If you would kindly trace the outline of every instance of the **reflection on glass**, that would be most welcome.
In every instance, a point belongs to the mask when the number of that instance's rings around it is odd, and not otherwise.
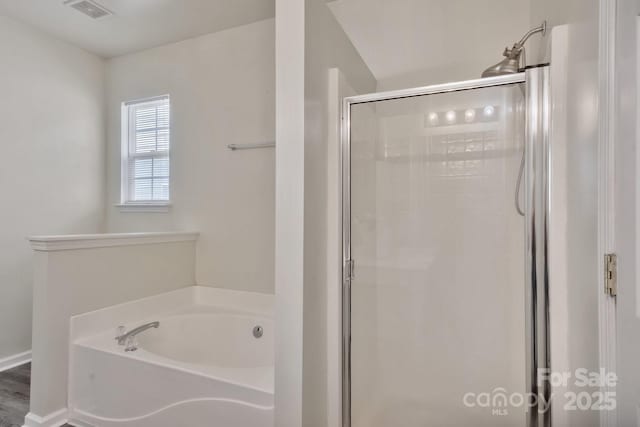
[[[352,426],[359,427],[524,426],[524,411],[511,408],[503,415],[492,414],[491,408],[467,407],[463,399],[466,393],[490,393],[501,387],[509,393],[525,391],[524,296],[524,222],[512,206],[523,141],[522,91],[516,85],[363,104],[352,105],[351,128],[351,171],[352,255],[358,268],[352,286]]]

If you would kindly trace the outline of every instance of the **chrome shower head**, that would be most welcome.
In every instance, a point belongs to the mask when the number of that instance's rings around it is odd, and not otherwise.
[[[514,74],[518,73],[520,69],[520,65],[521,55],[519,54],[512,58],[508,56],[503,60],[496,64],[486,69],[482,74],[482,78],[488,77],[492,77],[504,75],[509,74]]]
[[[541,26],[535,28],[526,33],[520,41],[514,44],[511,48],[507,47],[503,53],[504,59],[498,63],[488,68],[482,73],[482,77],[491,77],[509,74],[514,74],[520,72],[520,70],[526,66],[526,58],[523,62],[524,54],[524,45],[531,36],[538,33],[546,34],[546,21],[544,21]],[[520,66],[522,62],[523,67]]]

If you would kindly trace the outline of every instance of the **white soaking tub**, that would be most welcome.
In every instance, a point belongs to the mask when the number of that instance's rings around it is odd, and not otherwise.
[[[192,427],[273,427],[273,328],[271,296],[196,287],[187,289],[77,317],[72,320],[72,336],[76,335],[71,350],[69,413],[71,422],[79,426]],[[159,328],[146,330],[137,336],[137,351],[127,352],[115,340],[117,326],[124,324],[128,330],[152,321],[159,321]],[[111,319],[111,327],[96,333],[88,332],[108,323]],[[134,321],[136,310],[145,315]],[[115,321],[125,316],[126,322]],[[256,326],[262,333],[254,334]]]

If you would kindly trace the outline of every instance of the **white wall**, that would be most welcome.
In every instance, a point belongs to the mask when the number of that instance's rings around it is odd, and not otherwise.
[[[529,28],[529,0],[333,0],[328,3],[332,11],[379,82],[378,90],[391,90],[447,82],[479,78],[483,70],[501,60],[504,47],[512,45],[521,38]]]
[[[0,106],[0,141],[2,146],[3,164],[0,170],[0,191],[4,206],[0,213],[0,344],[0,358],[29,350],[31,345],[32,279],[31,249],[25,237],[39,233],[81,233],[101,231],[103,226],[104,186],[104,114],[103,61],[98,57],[47,36],[0,15],[0,91],[2,99]]]
[[[429,13],[423,9],[437,9],[433,14],[442,22],[434,29],[429,31],[428,40],[408,41],[438,47],[433,47],[439,57],[429,65],[416,69],[408,69],[404,72],[378,78],[378,91],[394,90],[450,82],[469,80],[480,78],[484,70],[504,59],[502,54],[506,46],[510,47],[516,42],[531,28],[540,25],[542,19],[534,23],[530,17],[529,6],[526,1],[478,1],[436,2],[427,6],[425,1],[402,0],[406,8],[409,3],[416,11],[413,16],[422,16]],[[403,49],[406,55],[419,55],[426,59],[430,55],[421,55],[423,51],[412,49]],[[527,55],[527,64],[537,64],[535,57]],[[403,33],[397,26],[386,31]],[[438,10],[437,3],[441,3],[442,10]]]
[[[275,424],[279,427],[310,426],[327,426],[327,320],[326,316],[327,280],[327,173],[329,112],[329,68],[338,67],[357,91],[366,92],[375,90],[374,78],[328,9],[324,0],[308,0],[303,3],[295,0],[276,0],[277,86],[278,93],[276,121],[278,142],[276,191],[277,195],[276,272],[276,329]]]
[[[548,30],[546,38],[535,37],[531,38],[528,44],[528,54],[532,61],[539,62],[549,61],[551,57],[550,35],[553,27],[566,24],[573,24],[575,32],[580,26],[582,31],[591,32],[583,34],[588,39],[574,39],[572,44],[576,47],[591,50],[591,54],[597,50],[598,44],[589,45],[588,41],[598,40],[597,25],[598,13],[598,2],[593,0],[530,0],[530,25],[539,25],[543,20],[547,20]]]
[[[619,0],[616,4],[617,21],[616,38],[616,54],[615,133],[616,167],[615,250],[618,255],[619,268],[618,283],[619,291],[617,299],[618,357],[616,369],[621,379],[618,389],[618,425],[632,425],[640,423],[640,368],[638,364],[640,357],[640,343],[638,339],[640,328],[640,284],[638,280],[638,270],[640,266],[640,215],[640,195],[638,183],[640,176],[640,155],[638,133],[640,122],[638,103],[640,99],[639,85],[640,53],[640,20],[639,16],[640,4],[637,0]]]
[[[303,422],[303,426],[327,426],[327,361],[326,357],[327,339],[327,280],[335,280],[327,277],[327,247],[328,159],[329,121],[330,102],[335,100],[329,96],[329,68],[337,67],[357,93],[375,92],[376,80],[330,11],[324,0],[306,0],[305,5],[305,97],[304,208],[304,341]]]
[[[274,20],[271,19],[109,60],[107,64],[108,110],[108,232],[179,230],[197,230],[202,233],[198,243],[196,275],[198,284],[261,292],[272,293],[274,288],[275,166],[273,149],[232,152],[226,148],[227,144],[258,143],[274,140],[275,118]],[[114,206],[120,201],[120,108],[121,102],[163,94],[170,94],[172,113],[171,164],[171,197],[173,205],[168,213],[124,213]]]
[[[275,337],[274,424],[279,427],[302,427],[303,341],[303,267],[304,239],[304,175],[305,161],[304,127],[305,101],[304,96],[305,66],[305,3],[298,0],[276,0],[276,153],[276,191],[275,324],[276,332]]]

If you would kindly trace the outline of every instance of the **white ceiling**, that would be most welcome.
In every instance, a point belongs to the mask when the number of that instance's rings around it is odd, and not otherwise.
[[[504,47],[518,41],[529,28],[529,0],[334,0],[327,3],[376,78],[380,80],[425,70],[447,70],[455,66],[462,67],[472,64],[483,64],[487,67],[501,60]],[[482,70],[475,71],[478,77]]]
[[[64,4],[64,0],[0,0],[0,13],[36,27],[56,37],[76,45],[104,57],[112,57],[246,24],[273,17],[275,9],[274,0],[98,0],[98,3],[115,13],[115,16],[94,20]]]

